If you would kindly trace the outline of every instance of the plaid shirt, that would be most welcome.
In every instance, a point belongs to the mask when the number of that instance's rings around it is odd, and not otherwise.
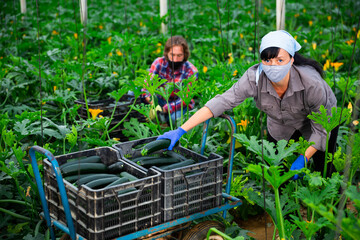
[[[181,82],[183,79],[187,79],[195,74],[197,80],[198,76],[198,70],[193,64],[188,61],[185,62],[180,69],[174,71],[174,74],[172,74],[172,70],[170,66],[168,61],[163,57],[158,57],[152,64],[149,70],[150,73],[157,74],[160,79],[166,79],[168,83],[173,83],[175,80],[175,83]],[[187,105],[177,96],[172,91],[169,101],[169,105],[165,104],[164,106],[165,111],[170,111],[171,114],[177,110],[181,110],[181,102],[185,106]],[[142,95],[143,99],[151,96],[146,89],[142,89],[143,92],[147,92]],[[192,99],[188,107],[188,111],[189,110],[193,109],[195,104],[194,100]],[[161,102],[167,102],[162,96],[157,94],[157,96]],[[175,90],[176,93],[180,90]]]

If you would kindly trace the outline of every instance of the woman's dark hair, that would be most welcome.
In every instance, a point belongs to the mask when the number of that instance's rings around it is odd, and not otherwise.
[[[324,75],[322,66],[316,61],[312,59],[306,58],[299,54],[300,53],[295,52],[294,58],[294,62],[293,64],[297,66],[303,66],[307,65],[312,67],[323,77]],[[271,47],[264,49],[261,53],[260,57],[262,60],[266,60],[271,59],[277,57],[280,50],[280,48],[276,47]],[[290,55],[289,53],[290,57],[293,57]]]
[[[188,45],[185,39],[181,36],[177,35],[178,36],[174,36],[168,39],[165,45],[164,52],[164,56],[168,61],[168,54],[173,46],[182,46],[184,54],[184,61],[187,61],[190,55],[190,53]]]

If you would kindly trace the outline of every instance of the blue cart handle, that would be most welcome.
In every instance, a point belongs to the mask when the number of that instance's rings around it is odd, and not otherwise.
[[[229,159],[227,181],[225,190],[226,194],[230,194],[231,185],[232,179],[233,159],[234,158],[235,142],[234,133],[236,133],[236,124],[233,118],[228,115],[223,114],[218,117],[223,118],[229,121],[231,128],[231,140],[229,152]],[[211,119],[208,119],[204,124],[201,149],[201,154],[204,155],[204,153],[206,142],[207,135],[209,123]],[[224,212],[223,215],[224,219],[226,216],[226,212]],[[227,204],[227,199],[226,202]]]
[[[67,196],[62,176],[59,167],[58,163],[53,154],[47,150],[38,146],[34,146],[30,148],[29,152],[31,160],[31,164],[33,169],[34,174],[44,212],[45,219],[50,230],[51,240],[55,240],[55,235],[52,226],[49,211],[42,182],[40,175],[39,170],[37,163],[35,152],[38,152],[46,156],[52,164],[52,168],[55,174],[58,185],[62,203],[64,208],[66,219],[70,234],[71,239],[76,240],[76,235],[72,218],[70,210]]]

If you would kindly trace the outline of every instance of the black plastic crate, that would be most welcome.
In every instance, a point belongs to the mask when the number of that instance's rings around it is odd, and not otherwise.
[[[125,171],[139,178],[139,180],[121,184],[110,188],[94,190],[84,186],[76,187],[64,180],[71,213],[74,223],[76,232],[87,239],[102,240],[113,239],[120,236],[148,228],[159,224],[161,220],[160,207],[160,173],[152,169],[146,172],[120,159],[118,151],[109,147],[101,147],[97,148],[55,157],[60,166],[65,163],[70,159],[89,156],[98,155],[104,164],[109,165],[118,161],[123,162]],[[66,225],[66,219],[55,175],[52,170],[51,163],[46,159],[44,162],[44,186],[46,198],[48,202],[51,217],[61,222]],[[117,192],[134,187],[138,190],[123,194],[118,196]]]
[[[144,171],[149,171],[154,169],[161,173],[161,208],[162,222],[166,222],[172,220],[209,209],[221,205],[222,197],[222,191],[223,157],[216,154],[212,153],[207,157],[180,146],[174,148],[174,151],[188,158],[196,161],[195,164],[180,168],[166,171],[155,167],[148,169],[143,168],[130,160],[129,159],[141,156],[141,146],[156,139],[155,136],[150,138],[142,139],[113,145],[113,147],[119,151],[121,158],[133,165],[139,167]]]

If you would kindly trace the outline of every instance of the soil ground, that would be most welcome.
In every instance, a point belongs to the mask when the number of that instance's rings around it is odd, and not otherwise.
[[[252,237],[257,240],[268,240],[272,239],[273,234],[274,230],[274,226],[270,217],[267,213],[263,213],[261,214],[249,217],[248,220],[235,220],[236,223],[243,229],[250,231],[248,234],[251,238]],[[265,221],[266,223],[266,232],[265,229]]]

